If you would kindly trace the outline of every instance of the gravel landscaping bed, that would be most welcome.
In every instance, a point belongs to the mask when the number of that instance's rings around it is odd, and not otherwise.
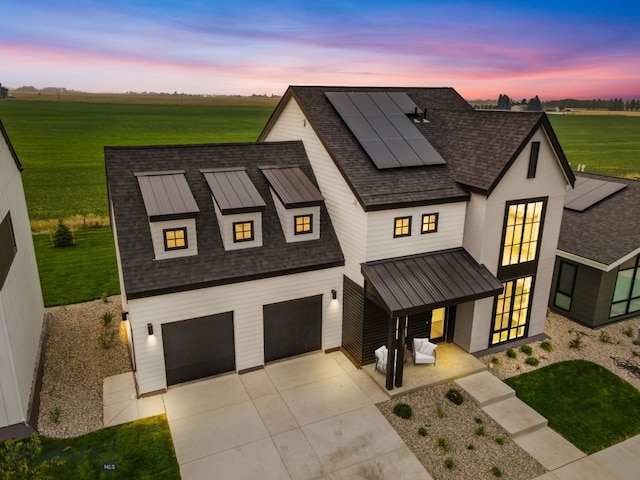
[[[46,344],[38,426],[39,432],[44,435],[61,438],[71,437],[84,434],[103,427],[103,378],[132,370],[121,320],[120,296],[113,296],[107,298],[78,304],[47,308],[49,319],[49,332]],[[101,317],[106,312],[113,312],[113,320],[109,328],[116,330],[110,348],[104,348],[99,339],[104,329]]]

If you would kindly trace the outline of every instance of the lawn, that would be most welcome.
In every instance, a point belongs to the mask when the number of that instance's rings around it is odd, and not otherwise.
[[[110,427],[71,439],[56,439],[45,437],[37,437],[41,445],[41,452],[29,463],[31,450],[12,451],[16,454],[7,458],[7,452],[13,444],[8,442],[0,443],[0,478],[38,478],[91,480],[98,479],[152,479],[165,480],[180,479],[179,469],[166,416],[160,415],[117,426]],[[29,464],[29,471],[36,476],[18,475],[12,476],[19,466]],[[34,445],[33,439],[21,445]],[[44,459],[46,466],[38,466]],[[3,458],[7,463],[3,465]]]
[[[113,295],[119,293],[119,285],[114,240],[110,229],[104,229],[79,230],[75,232],[76,246],[64,248],[54,248],[49,234],[39,234],[33,236],[45,306],[64,305],[100,298],[104,295]]]
[[[559,433],[585,453],[592,454],[640,433],[640,391],[605,368],[585,360],[573,360],[550,365],[546,367],[505,380],[508,385],[515,389],[518,397],[548,419],[550,427]]]

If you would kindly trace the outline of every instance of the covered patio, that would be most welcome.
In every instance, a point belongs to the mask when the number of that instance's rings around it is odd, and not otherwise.
[[[478,361],[453,343],[453,325],[447,338],[448,342],[437,346],[437,365],[414,365],[411,359],[407,360],[407,333],[409,325],[409,316],[431,311],[444,307],[455,309],[456,305],[500,294],[503,289],[502,284],[484,265],[480,265],[463,247],[429,253],[370,262],[361,265],[361,270],[365,280],[365,297],[383,310],[388,317],[386,345],[389,350],[384,385],[388,391],[398,388],[404,391],[431,383],[438,383],[474,372],[474,368],[482,368],[471,360]],[[413,380],[404,385],[405,366],[408,372],[416,372]],[[372,369],[374,379],[381,377],[374,364],[364,367]],[[456,373],[457,366],[468,365]],[[447,373],[447,364],[452,370]]]

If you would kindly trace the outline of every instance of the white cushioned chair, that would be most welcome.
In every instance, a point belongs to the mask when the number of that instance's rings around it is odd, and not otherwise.
[[[413,354],[414,364],[436,364],[436,351],[437,345],[433,343],[429,342],[429,338],[414,338],[413,343]]]
[[[375,350],[376,364],[376,369],[386,374],[387,367],[388,349],[384,345]]]

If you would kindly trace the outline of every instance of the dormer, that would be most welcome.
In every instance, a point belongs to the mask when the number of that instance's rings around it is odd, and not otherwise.
[[[302,171],[298,166],[272,167],[259,167],[269,183],[271,192],[285,237],[287,243],[320,239],[320,207],[324,201],[322,195],[318,189]]]
[[[244,167],[205,169],[200,170],[204,177],[212,193],[212,198],[225,250],[234,250],[248,248],[259,247],[263,246],[262,229],[262,215],[266,204],[250,179]]]
[[[197,255],[197,244],[196,223],[195,219],[198,215],[199,209],[184,175],[184,171],[164,171],[162,172],[151,172],[135,173],[142,195],[149,223],[150,231],[156,260]]]

